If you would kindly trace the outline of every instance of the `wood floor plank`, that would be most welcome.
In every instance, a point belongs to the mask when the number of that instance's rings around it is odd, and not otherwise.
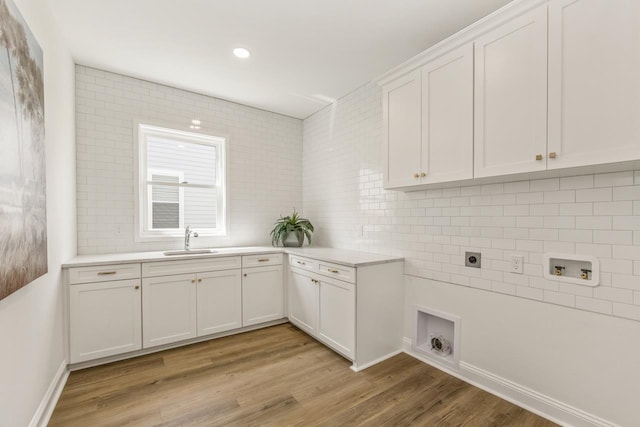
[[[421,362],[403,353],[359,373],[351,371],[349,362],[291,325],[285,324],[129,359],[72,373],[53,414],[50,426],[217,426],[331,426],[354,425],[387,426],[516,426],[547,427],[555,424]]]

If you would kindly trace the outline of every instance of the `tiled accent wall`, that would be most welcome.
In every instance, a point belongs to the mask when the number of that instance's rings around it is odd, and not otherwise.
[[[158,84],[82,66],[76,66],[78,253],[89,254],[170,249],[181,247],[180,239],[170,242],[140,243],[134,241],[134,187],[136,180],[134,173],[134,120],[149,120],[151,124],[188,125],[194,119],[201,120],[201,129],[229,136],[227,173],[229,213],[228,234],[226,238],[200,238],[192,240],[194,247],[267,244],[273,223],[280,215],[302,206],[302,124],[301,120]]]
[[[316,225],[315,242],[322,245],[405,256],[405,274],[621,317],[640,321],[640,171],[456,187],[413,192],[383,191],[381,88],[370,83],[304,121],[303,178],[304,212]],[[592,255],[601,259],[601,285],[595,288],[545,280],[542,273],[542,257],[545,252],[574,253]],[[473,269],[464,266],[464,250],[481,251],[482,269]],[[522,254],[525,260],[524,274],[511,274],[509,258],[513,254]]]

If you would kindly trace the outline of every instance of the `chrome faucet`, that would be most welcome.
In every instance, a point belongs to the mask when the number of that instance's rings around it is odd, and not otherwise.
[[[187,251],[191,250],[190,249],[190,238],[193,233],[193,237],[198,237],[198,233],[194,231],[191,230],[189,225],[187,225],[185,229],[184,245],[184,249]]]

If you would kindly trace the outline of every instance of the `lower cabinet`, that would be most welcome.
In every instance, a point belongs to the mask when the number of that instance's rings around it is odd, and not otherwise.
[[[355,356],[355,284],[333,279],[291,267],[289,273],[289,320],[306,332],[315,337],[345,356],[353,360]]]
[[[319,289],[318,326],[317,335],[331,347],[352,359],[355,357],[355,284],[343,282],[327,279],[319,279],[317,285]]]
[[[227,270],[197,274],[197,335],[202,336],[226,331],[242,327],[242,279],[240,270]]]
[[[283,277],[282,265],[273,265],[271,266],[248,268],[243,269],[242,286],[242,326],[249,326],[273,320],[284,318],[284,300]]]
[[[143,293],[142,304],[144,335],[143,347],[147,348],[170,343],[196,337],[197,333],[197,296],[196,277],[193,273],[142,279]]]
[[[69,286],[70,308],[69,314],[70,330],[70,363],[76,363],[142,349],[141,312],[141,298],[140,279],[133,279],[96,283],[77,284]]]
[[[316,334],[317,330],[319,295],[319,289],[315,282],[316,275],[290,267],[288,284],[289,320],[308,333],[312,335]]]
[[[404,263],[398,259],[353,266],[293,254],[289,255],[288,279],[288,317],[291,323],[353,362],[352,370],[359,371],[396,354],[402,349],[402,338],[404,291]],[[349,259],[359,258],[362,254],[337,251],[330,258],[335,259],[342,254]]]

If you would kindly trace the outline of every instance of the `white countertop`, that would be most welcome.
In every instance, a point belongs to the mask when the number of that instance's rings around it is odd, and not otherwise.
[[[309,247],[293,248],[284,248],[286,253],[320,260],[353,267],[403,261],[404,258],[400,257],[347,250],[322,247]]]
[[[142,252],[88,255],[78,256],[64,263],[62,268],[143,262],[209,258],[244,255],[255,255],[269,253],[287,253],[352,267],[402,261],[404,258],[354,251],[320,247],[287,248],[279,247],[231,247],[227,248],[212,248],[217,252],[213,253],[165,256],[163,251],[151,252]]]

